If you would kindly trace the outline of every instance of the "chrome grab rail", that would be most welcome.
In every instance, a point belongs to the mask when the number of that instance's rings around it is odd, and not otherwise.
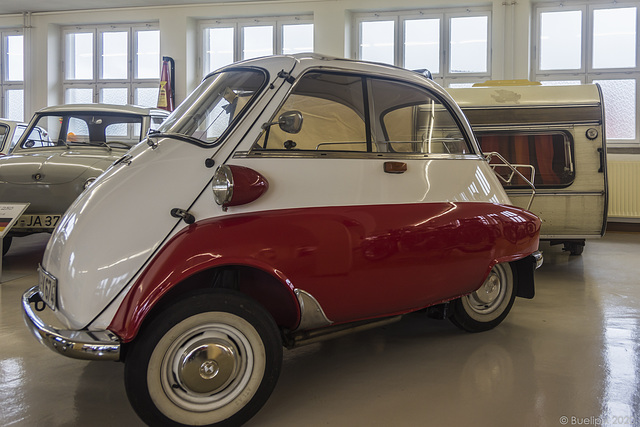
[[[532,165],[516,164],[512,164],[505,159],[499,152],[490,152],[485,154],[485,158],[496,175],[500,180],[506,184],[511,184],[516,175],[525,181],[532,189],[532,193],[526,208],[528,211],[532,204],[536,191],[534,183],[535,175],[535,167]],[[496,171],[496,167],[508,167],[511,171],[506,178]],[[517,168],[522,168],[529,169],[531,173],[530,179],[526,178]],[[490,162],[494,157],[498,158],[502,163],[492,164]]]

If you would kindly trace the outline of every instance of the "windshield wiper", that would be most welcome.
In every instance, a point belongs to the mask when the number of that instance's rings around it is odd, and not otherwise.
[[[157,138],[168,137],[178,139],[187,142],[195,143],[199,145],[204,144],[208,145],[207,141],[204,141],[198,138],[189,135],[177,133],[168,133],[157,131],[156,130],[153,134],[149,134],[147,144],[152,147],[155,147],[157,144],[151,141],[151,138]]]
[[[112,152],[112,148],[107,142],[103,141],[96,141],[98,142],[90,143],[90,145],[103,145],[110,151],[108,152]]]

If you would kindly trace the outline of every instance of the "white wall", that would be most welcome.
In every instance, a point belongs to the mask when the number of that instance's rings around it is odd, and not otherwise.
[[[30,117],[36,109],[64,102],[61,88],[62,74],[62,49],[61,28],[70,25],[92,25],[158,21],[161,34],[161,55],[174,57],[176,64],[176,99],[178,103],[195,87],[200,79],[198,20],[205,19],[312,14],[314,18],[315,30],[315,51],[327,55],[351,58],[355,56],[352,29],[352,14],[358,12],[420,9],[453,7],[492,6],[492,79],[529,78],[529,35],[527,30],[531,17],[531,3],[527,0],[518,0],[517,4],[495,0],[491,3],[475,0],[468,0],[458,4],[444,0],[397,0],[392,3],[387,0],[347,0],[301,1],[276,0],[247,3],[226,3],[211,5],[197,5],[98,10],[57,13],[37,13],[25,16],[19,15],[0,15],[0,28],[25,27],[25,60],[26,64],[25,87],[27,95],[25,117]],[[516,35],[514,28],[520,29]]]

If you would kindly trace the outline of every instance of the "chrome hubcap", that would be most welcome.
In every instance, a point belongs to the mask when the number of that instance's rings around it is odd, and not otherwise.
[[[188,347],[183,353],[178,371],[179,380],[185,388],[196,393],[209,394],[224,389],[236,377],[239,365],[238,352],[233,344],[222,340],[209,339],[197,342]]]
[[[484,304],[489,305],[494,302],[499,295],[500,291],[500,280],[498,276],[492,271],[487,279],[478,291],[476,291],[476,297],[479,302]]]
[[[507,291],[506,279],[507,280],[506,274],[502,265],[499,264],[494,266],[486,280],[478,290],[467,296],[467,299],[470,309],[479,314],[485,315],[493,312],[500,306],[505,298]]]

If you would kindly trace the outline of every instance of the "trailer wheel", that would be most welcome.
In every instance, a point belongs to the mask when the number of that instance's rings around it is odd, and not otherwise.
[[[571,256],[572,255],[580,255],[583,253],[584,249],[584,243],[576,242],[565,242],[563,246],[563,250],[569,252]]]
[[[159,315],[141,332],[129,352],[125,364],[125,384],[128,397],[136,413],[149,425],[197,425],[206,426],[239,425],[251,418],[264,404],[273,390],[278,379],[282,362],[282,345],[278,328],[269,313],[256,302],[236,292],[217,290],[197,293],[176,303]]]
[[[516,294],[516,279],[514,271],[508,263],[501,263],[494,266],[486,279],[479,289],[470,294],[457,299],[451,302],[451,315],[450,320],[458,327],[469,332],[479,332],[492,329],[504,320],[513,305]]]

